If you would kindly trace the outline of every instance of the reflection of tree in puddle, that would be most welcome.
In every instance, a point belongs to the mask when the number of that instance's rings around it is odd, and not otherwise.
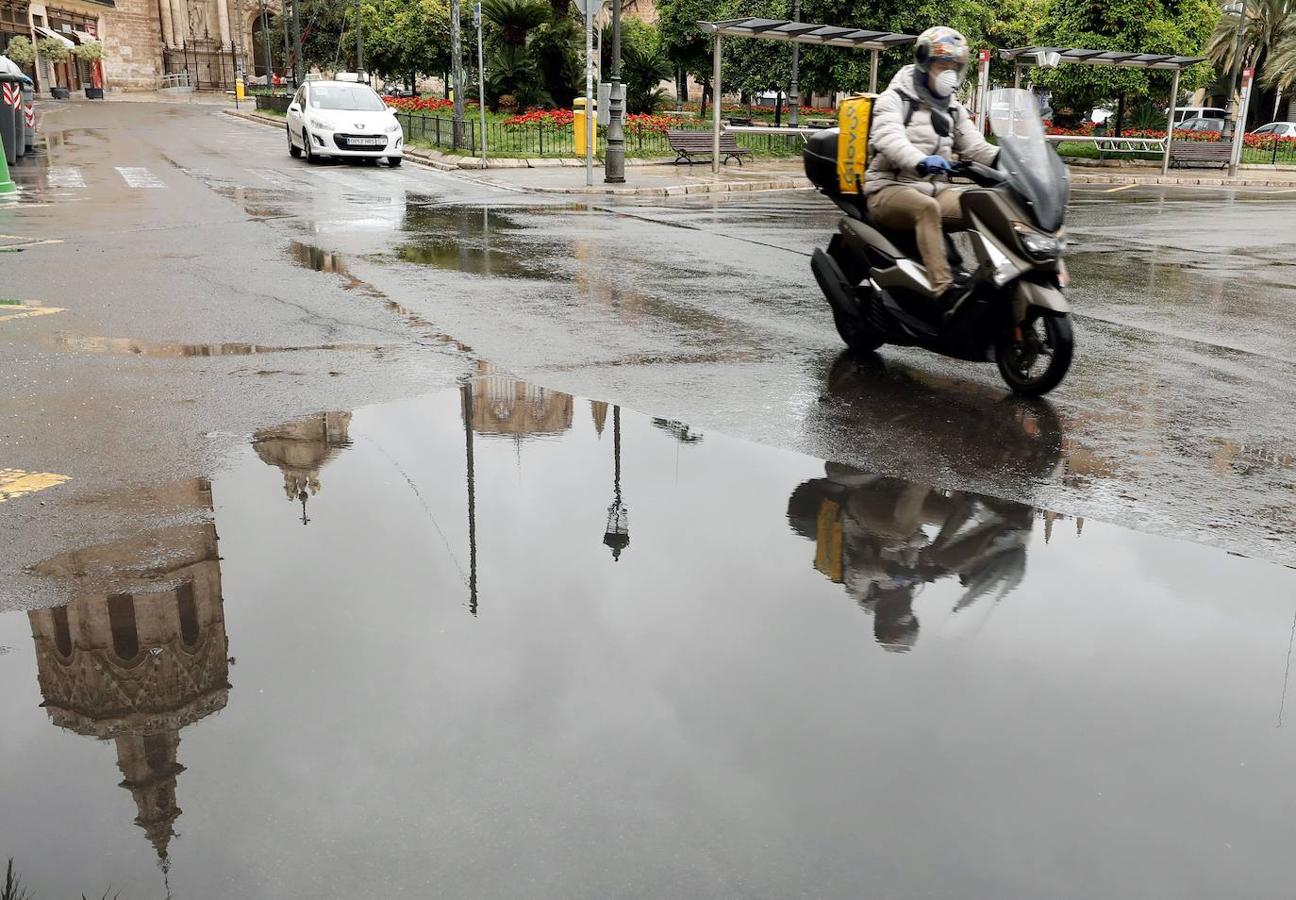
[[[874,616],[875,639],[886,649],[904,652],[916,643],[920,625],[911,605],[922,586],[955,576],[964,590],[954,606],[955,613],[990,595],[999,601],[1019,584],[1025,573],[1026,551],[1036,515],[1034,507],[963,491],[944,491],[922,484],[876,475],[829,463],[824,477],[800,484],[789,500],[788,517],[793,530],[815,542],[814,567],[833,582],[843,585],[849,595]],[[1048,539],[1057,514],[1044,514]]]
[[[223,617],[219,555],[214,523],[170,527],[107,544],[66,553],[33,567],[36,574],[70,582],[73,598],[67,605],[28,613],[35,644],[38,680],[47,713],[56,726],[114,743],[123,787],[131,793],[138,813],[134,823],[144,830],[165,871],[169,866],[168,849],[180,811],[176,798],[177,776],[185,770],[176,757],[182,729],[225,707],[229,688],[227,641]],[[155,490],[163,505],[209,516],[212,508],[210,483],[196,479]]]
[[[309,496],[317,494],[321,490],[320,470],[342,450],[351,445],[348,432],[351,416],[350,412],[329,412],[297,420],[278,426],[258,430],[253,436],[253,445],[258,456],[262,461],[281,470],[284,480],[284,492],[287,498],[302,503],[302,523],[307,525],[306,504]]]
[[[556,256],[534,242],[524,242],[520,235],[525,229],[507,216],[487,208],[443,206],[411,206],[406,209],[404,228],[410,238],[397,252],[403,261],[449,270],[488,276],[551,280],[562,276],[553,263],[543,261]]]

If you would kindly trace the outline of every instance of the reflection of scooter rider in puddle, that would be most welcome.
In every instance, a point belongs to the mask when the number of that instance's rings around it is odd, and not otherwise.
[[[904,652],[915,644],[920,626],[911,606],[920,586],[954,574],[965,589],[954,610],[962,610],[989,592],[1005,595],[1018,585],[1025,571],[1025,549],[1032,527],[1034,510],[1029,506],[964,492],[943,492],[925,485],[865,473],[829,463],[826,478],[810,480],[796,488],[789,502],[789,519],[795,531],[816,541],[815,568],[837,583],[841,583],[860,606],[874,615],[875,639],[886,649]]]

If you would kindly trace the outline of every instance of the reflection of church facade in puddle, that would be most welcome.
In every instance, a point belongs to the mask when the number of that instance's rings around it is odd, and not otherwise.
[[[253,445],[258,456],[262,461],[281,470],[284,480],[284,492],[287,498],[302,503],[302,524],[309,522],[306,512],[307,499],[321,491],[320,470],[342,450],[350,446],[349,430],[351,412],[329,412],[296,420],[277,426],[258,430],[253,436]]]
[[[124,788],[131,793],[137,812],[135,823],[144,831],[164,867],[179,810],[176,797],[177,776],[186,769],[177,761],[181,730],[225,707],[229,687],[227,641],[223,618],[220,567],[215,526],[209,523],[169,527],[112,543],[62,554],[34,567],[37,574],[71,581],[74,597],[66,606],[29,612],[44,708],[55,725],[83,735],[113,742]],[[194,479],[161,489],[167,500],[194,513],[209,514],[212,509],[210,483]]]
[[[471,379],[471,404],[465,410],[473,431],[477,434],[522,437],[560,434],[572,428],[573,418],[573,396],[536,386],[499,372],[490,363],[478,362],[476,375]]]

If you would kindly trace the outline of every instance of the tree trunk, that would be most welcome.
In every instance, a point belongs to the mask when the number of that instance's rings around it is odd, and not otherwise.
[[[706,118],[708,99],[710,95],[710,87],[709,82],[703,82],[701,86],[701,95],[699,116],[702,120]]]
[[[781,91],[776,91],[775,110],[775,114],[774,123],[775,127],[781,127],[782,108],[783,102],[783,96]]]
[[[1118,99],[1117,109],[1115,116],[1114,137],[1121,137],[1123,133],[1126,101],[1125,96],[1121,95]]]
[[[682,67],[677,67],[677,99],[682,103],[686,103],[689,101],[688,78],[688,72]]]

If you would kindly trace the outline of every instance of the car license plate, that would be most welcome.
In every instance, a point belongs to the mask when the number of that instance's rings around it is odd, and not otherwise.
[[[385,146],[387,140],[382,137],[353,137],[349,139],[349,143],[359,146]]]

